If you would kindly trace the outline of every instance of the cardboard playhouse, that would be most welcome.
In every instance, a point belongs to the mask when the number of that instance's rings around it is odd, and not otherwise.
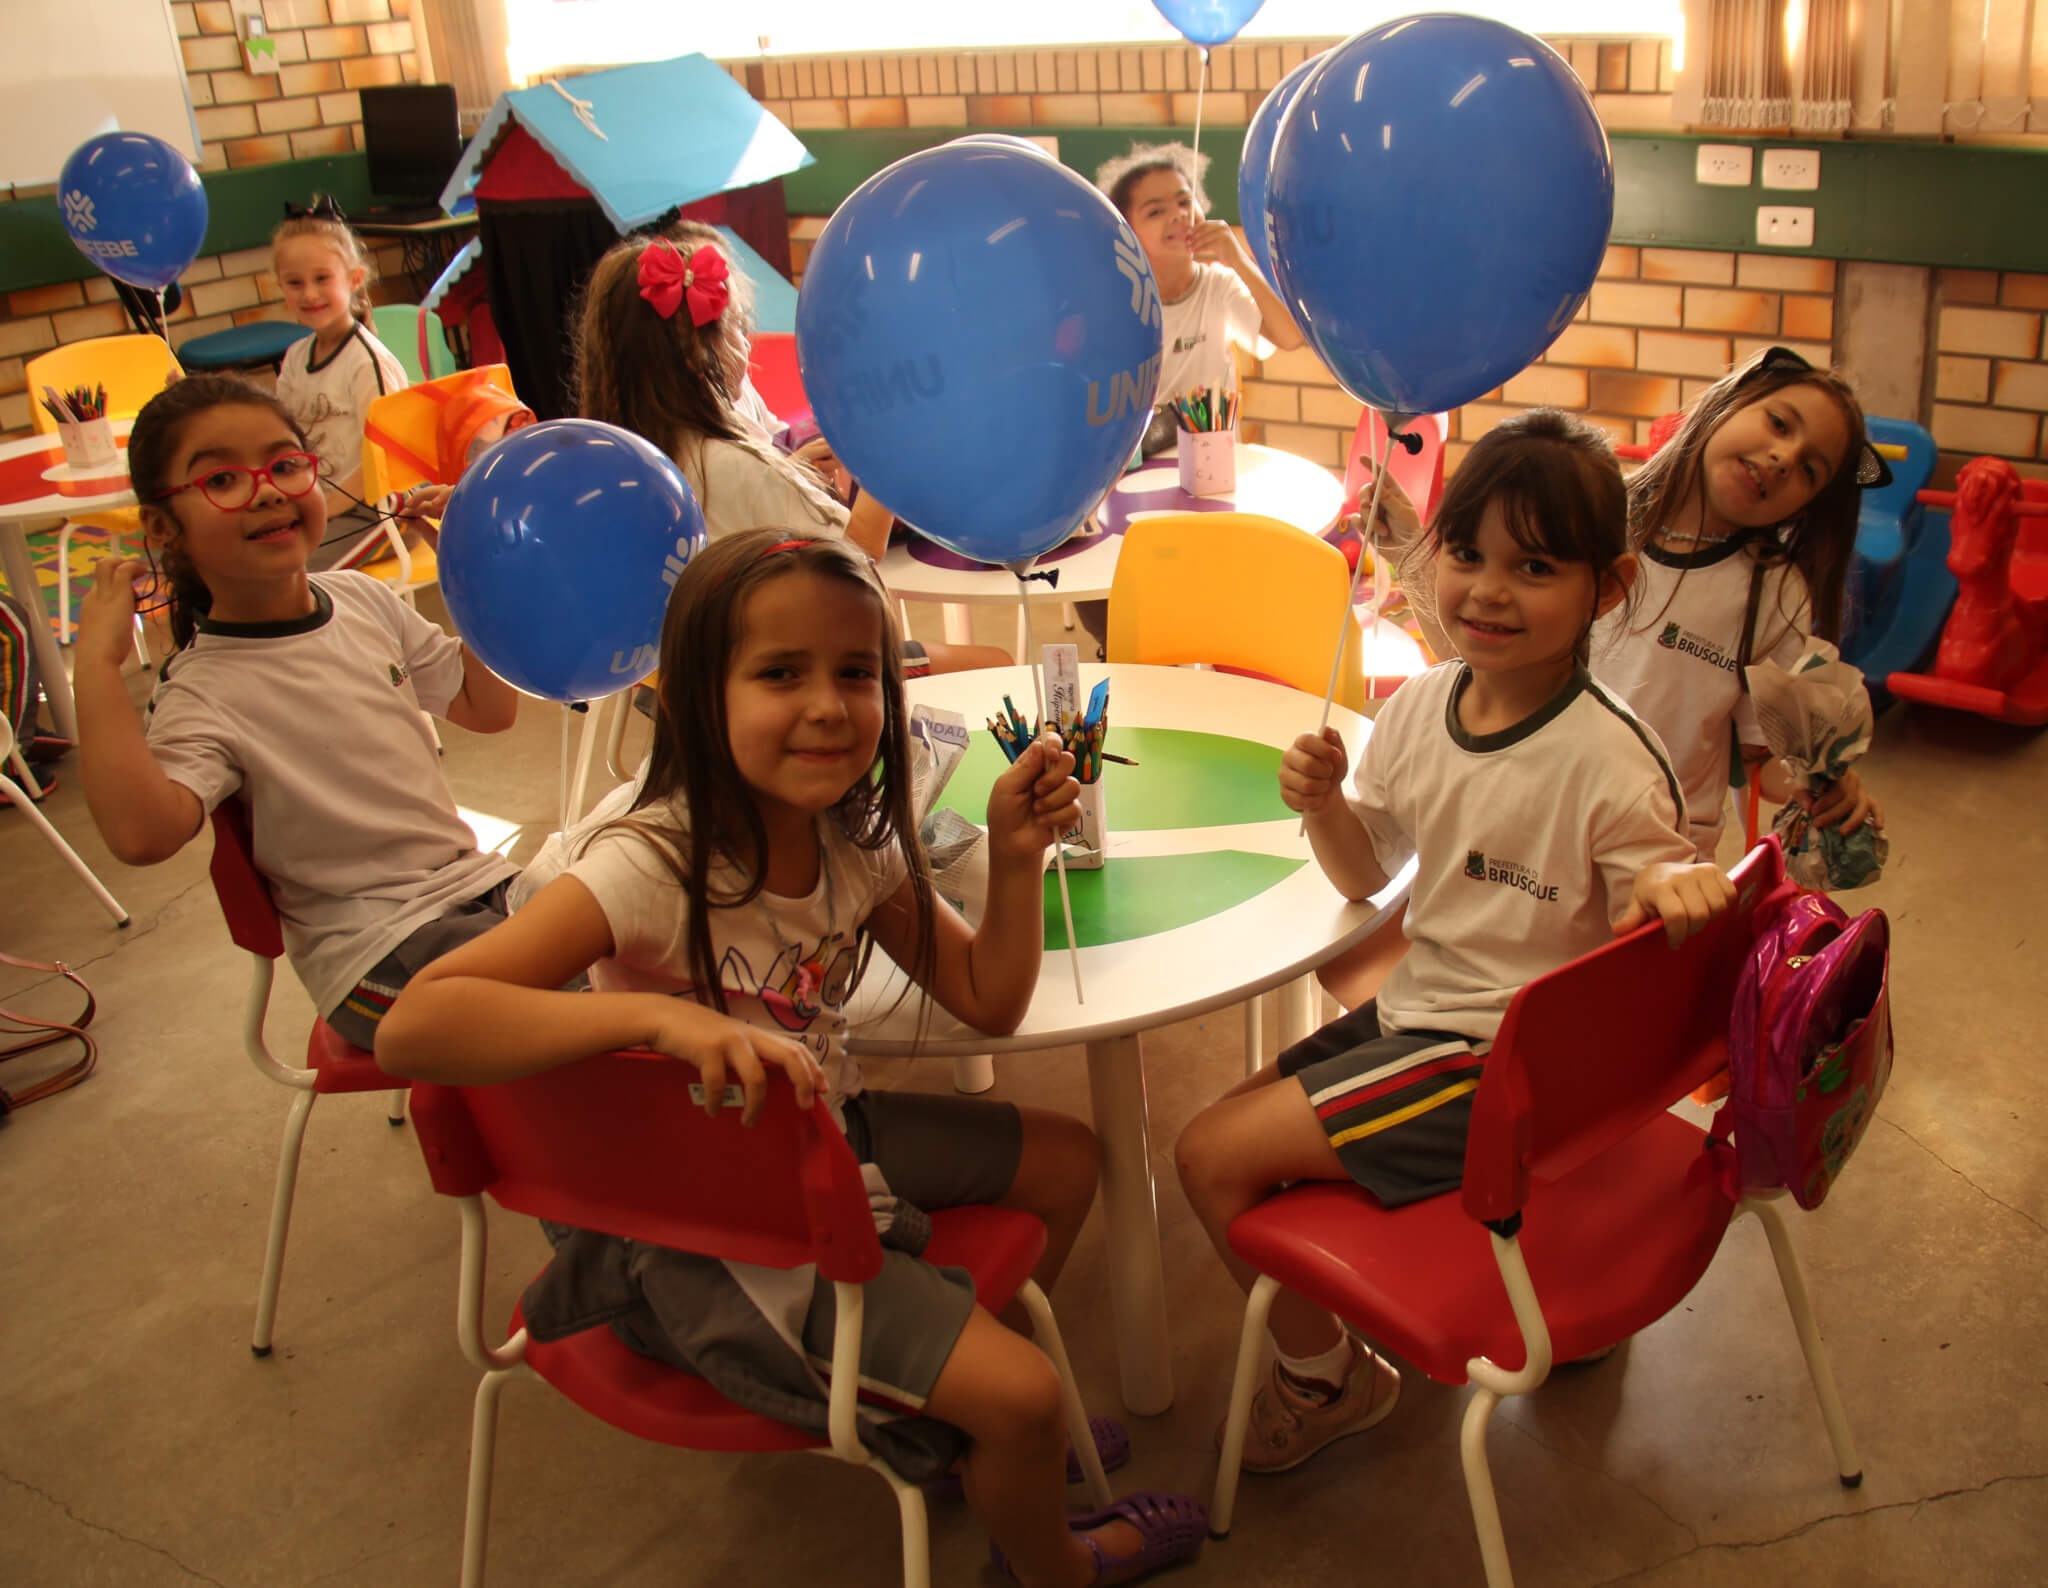
[[[436,282],[423,304],[447,325],[471,330],[473,359],[491,362],[495,342],[522,398],[543,419],[570,414],[571,336],[584,282],[597,260],[618,238],[676,211],[722,229],[737,261],[757,285],[756,386],[776,410],[798,399],[794,386],[794,304],[782,176],[813,162],[801,143],[710,59],[696,53],[671,60],[625,66],[501,94],[472,139],[440,199],[451,214],[475,209],[479,232]]]

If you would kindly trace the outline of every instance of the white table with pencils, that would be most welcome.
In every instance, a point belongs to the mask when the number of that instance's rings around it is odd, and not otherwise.
[[[1085,1044],[1094,1125],[1100,1140],[1112,1307],[1125,1405],[1143,1416],[1165,1411],[1174,1397],[1141,1036],[1150,1029],[1235,1005],[1298,980],[1382,926],[1406,900],[1409,871],[1369,902],[1348,902],[1325,878],[1277,791],[1279,751],[1316,723],[1320,703],[1310,695],[1258,679],[1189,669],[1084,663],[1079,672],[1083,696],[1105,675],[1111,680],[1107,750],[1140,763],[1104,769],[1109,861],[1100,871],[1070,870],[1083,990],[1077,998],[1056,885],[1047,873],[1047,945],[1032,1006],[1015,1034],[994,1038],[968,1030],[936,1007],[919,1041],[920,998],[901,999],[901,973],[878,957],[849,1011],[852,1051],[875,1056],[1013,1054]],[[1030,672],[1022,666],[913,680],[910,701],[955,711],[977,724],[999,711],[1006,693],[1028,712],[1033,695]],[[978,821],[1004,758],[987,732],[980,732],[941,802]],[[1368,720],[1338,707],[1330,717],[1356,758],[1371,730]],[[1308,1009],[1283,1010],[1283,1041],[1307,1033]],[[1217,1076],[1218,1094],[1236,1074]]]

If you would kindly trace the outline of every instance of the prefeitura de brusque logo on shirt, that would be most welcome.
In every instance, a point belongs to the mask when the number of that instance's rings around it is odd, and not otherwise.
[[[390,664],[388,668],[389,681],[394,688],[403,686],[410,674],[409,668],[402,668],[396,664]]]
[[[1661,647],[1696,657],[1712,665],[1732,672],[1736,670],[1736,659],[1711,641],[1694,631],[1685,628],[1675,621],[1668,621],[1656,641]]]
[[[1532,869],[1517,862],[1487,857],[1481,850],[1468,851],[1464,874],[1472,880],[1502,885],[1523,891],[1539,902],[1550,902],[1558,899],[1558,887],[1554,884],[1545,884]]]

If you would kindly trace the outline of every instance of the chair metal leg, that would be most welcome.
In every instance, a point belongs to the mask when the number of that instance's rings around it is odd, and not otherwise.
[[[125,927],[130,924],[130,916],[29,797],[26,790],[4,775],[0,773],[0,790],[29,821],[40,830],[45,838],[85,884],[100,904],[113,918],[117,926]],[[20,753],[17,746],[13,754],[19,767]]]
[[[59,591],[58,616],[58,636],[60,645],[69,645],[72,641],[69,564],[69,553],[74,524],[68,518],[60,525],[57,552],[57,560]]]
[[[460,1588],[481,1588],[484,1576],[490,1503],[493,1483],[498,1400],[505,1383],[520,1369],[508,1368],[485,1373],[480,1381],[474,1405],[469,1473],[464,1525]]]
[[[1461,1425],[1461,1458],[1488,1588],[1512,1588],[1513,1580],[1486,1451],[1486,1437],[1492,1413],[1501,1397],[1492,1389],[1476,1386],[1473,1398],[1468,1404]]]
[[[1835,1455],[1840,1481],[1846,1489],[1861,1486],[1863,1473],[1821,1336],[1814,1318],[1804,1281],[1783,1217],[1774,1205],[1751,1199],[1742,1204],[1764,1227]]]
[[[1071,1442],[1096,1508],[1106,1508],[1113,1498],[1064,1344],[1049,1302],[1036,1282],[1028,1279],[1017,1293],[1033,1322],[1034,1341],[1054,1365],[1060,1380],[1063,1408]]]
[[[889,1481],[897,1499],[901,1526],[904,1588],[930,1588],[930,1572],[928,1522],[922,1486],[907,1482],[880,1460],[870,1464]],[[462,1588],[474,1588],[466,1579]]]
[[[273,1327],[282,1265],[292,1210],[301,1147],[310,1112],[318,1094],[309,1089],[296,1092],[285,1123],[251,1349],[258,1358],[271,1353]]]
[[[394,1127],[400,1127],[405,1123],[408,1092],[403,1088],[392,1089],[388,1095],[387,1114],[388,1123]]]
[[[1256,995],[1244,1004],[1244,1073],[1248,1077],[1256,1074],[1263,1064],[1263,1024],[1265,1004],[1264,995]]]
[[[1220,1455],[1216,1485],[1210,1506],[1209,1531],[1212,1538],[1222,1539],[1228,1535],[1233,1518],[1235,1497],[1241,1472],[1242,1446],[1248,1423],[1249,1410],[1264,1357],[1267,1317],[1280,1285],[1272,1276],[1260,1275],[1247,1299]]]

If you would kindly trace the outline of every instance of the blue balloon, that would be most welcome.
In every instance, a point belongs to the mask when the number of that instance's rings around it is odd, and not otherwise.
[[[872,177],[841,204],[812,248],[797,303],[796,338],[801,379],[822,433],[861,487],[922,532],[960,555],[1003,565],[1027,561],[1065,540],[1118,477],[1150,418],[1161,354],[1161,315],[1156,284],[1137,237],[1111,205],[1077,174],[1036,151],[983,139],[958,141],[911,155]]]
[[[136,287],[154,290],[170,286],[196,258],[207,228],[208,202],[203,184],[187,158],[163,140],[142,133],[109,133],[86,140],[68,157],[59,179],[59,209],[71,240],[87,259],[113,277]]]
[[[560,419],[527,426],[510,434],[463,474],[446,504],[439,546],[439,576],[446,605],[466,643],[493,672],[526,693],[561,701],[597,700],[628,687],[654,668],[668,595],[684,568],[705,542],[704,519],[690,488],[670,459],[638,435],[595,420]]]
[[[1261,8],[1265,0],[1154,0],[1155,7],[1186,39],[1204,49],[1229,43]]]
[[[1497,22],[1464,15],[1434,14],[1403,18],[1362,32],[1327,54],[1282,117],[1271,158],[1267,205],[1280,293],[1308,342],[1352,395],[1382,412],[1409,415],[1446,410],[1481,397],[1534,360],[1570,322],[1591,289],[1612,224],[1615,180],[1607,139],[1584,88],[1565,61],[1541,41]]]
[[[1271,156],[1278,128],[1285,112],[1306,80],[1321,65],[1322,56],[1315,56],[1288,72],[1262,102],[1247,127],[1238,170],[1238,193],[1241,224],[1258,267],[1269,285],[1278,286],[1267,228],[1267,191]]]

